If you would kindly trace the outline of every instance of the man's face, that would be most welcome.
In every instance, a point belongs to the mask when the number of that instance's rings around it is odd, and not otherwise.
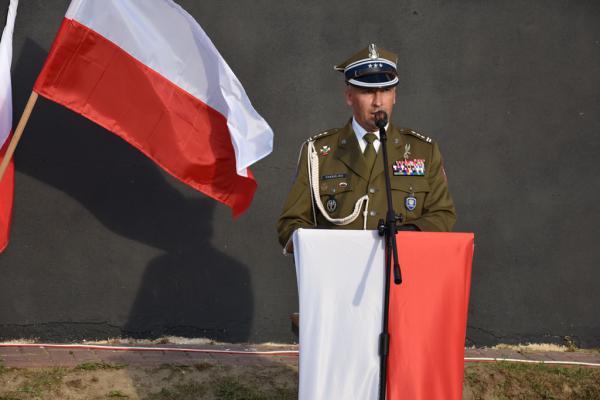
[[[395,103],[395,87],[385,88],[364,88],[347,85],[345,95],[347,104],[352,108],[355,120],[364,128],[370,132],[376,131],[378,129],[375,123],[374,114],[378,111],[384,111],[388,114],[388,119],[391,119],[392,110]]]

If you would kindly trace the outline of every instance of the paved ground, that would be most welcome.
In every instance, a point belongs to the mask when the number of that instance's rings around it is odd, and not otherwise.
[[[121,347],[117,350],[95,345],[94,348],[74,347],[58,347],[39,345],[12,345],[0,344],[0,363],[6,367],[25,368],[57,366],[72,367],[88,362],[98,362],[124,364],[132,366],[154,366],[164,364],[195,364],[205,362],[242,365],[280,364],[298,366],[297,346],[282,346],[260,345],[256,346],[242,345],[156,345],[146,346],[142,349],[134,347]],[[555,351],[519,351],[508,349],[465,349],[465,362],[471,362],[475,358],[509,359],[534,361],[580,363],[592,363],[600,367],[600,352],[594,351],[559,352]]]

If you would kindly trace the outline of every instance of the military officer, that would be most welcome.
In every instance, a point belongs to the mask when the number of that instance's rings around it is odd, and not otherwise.
[[[378,220],[386,218],[387,202],[385,187],[384,168],[389,168],[394,209],[402,230],[436,231],[450,231],[456,219],[454,205],[450,195],[438,145],[430,138],[411,129],[394,127],[390,122],[386,127],[388,159],[389,165],[383,166],[379,137],[379,131],[375,123],[375,112],[384,111],[391,117],[396,97],[396,87],[398,80],[396,55],[372,44],[334,68],[344,73],[346,83],[345,98],[347,105],[352,109],[353,117],[343,128],[326,130],[308,139],[302,147],[296,177],[278,222],[279,242],[291,252],[291,236],[294,230],[301,228],[377,229]]]

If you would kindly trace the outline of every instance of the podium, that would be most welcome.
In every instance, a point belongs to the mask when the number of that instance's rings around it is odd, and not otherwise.
[[[379,376],[379,337],[382,325],[382,309],[384,293],[384,242],[375,231],[298,229],[293,237],[300,305],[300,365],[299,400],[339,399],[374,400],[378,398]],[[387,399],[433,400],[438,399],[462,399],[464,349],[474,238],[471,233],[398,232],[397,242],[404,283],[391,286],[389,323],[390,337],[390,353],[388,363]]]

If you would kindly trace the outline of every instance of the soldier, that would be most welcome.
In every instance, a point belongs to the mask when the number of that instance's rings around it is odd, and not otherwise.
[[[387,210],[384,171],[379,139],[379,131],[375,123],[375,113],[384,110],[391,119],[398,81],[396,55],[372,44],[334,68],[344,73],[346,83],[345,98],[347,105],[352,109],[353,117],[343,128],[327,130],[308,139],[302,147],[295,181],[284,205],[278,224],[279,241],[289,253],[292,249],[290,237],[295,229],[303,228],[377,229],[378,221],[385,218]],[[430,231],[450,231],[456,220],[454,205],[449,193],[441,155],[437,144],[430,138],[407,128],[397,128],[389,122],[386,128],[388,138],[387,145],[390,175],[393,204],[401,230]]]

